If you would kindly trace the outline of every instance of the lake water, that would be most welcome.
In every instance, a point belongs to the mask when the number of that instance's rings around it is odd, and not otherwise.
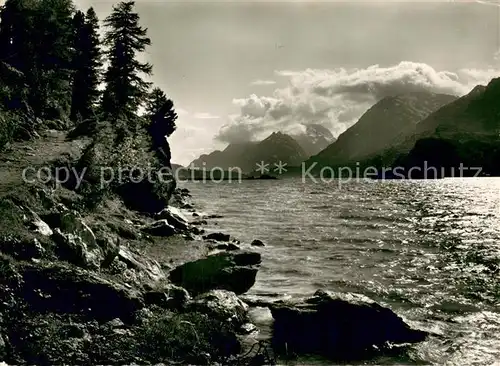
[[[224,218],[211,221],[207,229],[218,229],[231,234],[245,243],[261,238],[267,247],[257,249],[263,254],[263,264],[251,294],[267,298],[276,294],[285,297],[297,297],[311,294],[319,288],[362,293],[391,308],[411,324],[434,333],[428,340],[412,348],[405,362],[463,365],[491,365],[500,360],[500,179],[481,178],[477,179],[452,179],[425,181],[388,181],[356,182],[345,184],[304,182],[300,179],[261,180],[226,183],[187,183],[181,185],[191,190],[194,202],[204,212],[222,214]],[[391,359],[376,362],[394,363]]]

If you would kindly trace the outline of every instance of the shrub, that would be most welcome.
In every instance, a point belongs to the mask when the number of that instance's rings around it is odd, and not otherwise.
[[[205,364],[217,362],[222,362],[232,355],[237,354],[240,350],[240,345],[235,334],[229,326],[201,313],[188,313],[182,314],[168,313],[144,325],[138,334],[139,338],[140,351],[144,356],[154,362],[179,361],[195,364]]]

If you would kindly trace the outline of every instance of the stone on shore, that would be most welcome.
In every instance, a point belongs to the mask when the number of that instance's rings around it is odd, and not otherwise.
[[[84,241],[82,237],[71,233],[64,233],[58,228],[56,228],[52,236],[53,241],[57,244],[56,252],[59,258],[81,267],[95,269],[99,269],[104,258],[104,254],[101,248],[96,244],[95,240],[88,242]]]
[[[85,315],[92,319],[105,320],[111,320],[115,318],[130,319],[133,313],[144,306],[142,298],[139,292],[130,289],[119,283],[106,279],[94,272],[73,267],[58,265],[44,266],[31,265],[23,267],[20,272],[22,279],[22,290],[23,298],[30,306],[33,311],[42,313],[49,312]]]
[[[171,284],[166,284],[163,288],[150,291],[146,292],[144,296],[147,305],[155,305],[167,309],[179,310],[185,308],[187,303],[190,299],[190,295],[184,288]]]
[[[129,248],[120,245],[118,253],[118,259],[126,264],[128,268],[135,269],[138,273],[139,277],[146,277],[146,279],[156,282],[163,280],[166,277],[164,272],[159,263],[154,259],[142,256]]]
[[[241,294],[246,292],[254,285],[256,276],[261,260],[261,256],[259,253],[237,250],[239,251],[223,252],[217,253],[201,259],[181,265],[170,272],[170,280],[174,283],[186,289],[192,294],[197,295],[215,289],[222,289]]]
[[[203,313],[213,318],[230,324],[238,328],[248,322],[248,313],[249,307],[233,292],[222,290],[212,290],[197,297],[188,305],[188,309],[191,311]]]
[[[177,229],[184,231],[189,228],[189,224],[186,218],[178,208],[169,206],[164,209],[156,215],[158,219],[165,220],[172,226]]]
[[[427,333],[423,331],[413,329],[391,310],[381,306],[364,295],[349,293],[330,293],[320,290],[311,297],[303,300],[292,302],[278,302],[271,305],[270,309],[274,319],[273,334],[273,346],[278,353],[311,354],[321,355],[333,359],[358,359],[372,354],[377,350],[383,349],[390,345],[398,345],[419,342],[425,340]]]
[[[234,243],[213,243],[215,244],[211,244],[207,247],[211,250],[219,250],[234,251],[242,249],[237,245]]]
[[[49,225],[44,221],[40,218],[38,214],[31,210],[29,210],[31,218],[28,220],[30,220],[29,224],[34,231],[44,236],[50,237],[53,233],[53,232]]]
[[[177,231],[175,227],[171,225],[170,224],[167,219],[163,219],[158,221],[157,221],[150,225],[143,228],[142,230],[147,233],[154,236],[162,237],[166,237],[174,235]]]

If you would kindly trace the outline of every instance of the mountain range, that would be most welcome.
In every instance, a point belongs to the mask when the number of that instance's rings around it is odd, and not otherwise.
[[[419,122],[446,104],[454,101],[458,98],[451,95],[420,92],[415,92],[402,95],[386,97],[368,109],[356,123],[339,136],[337,140],[322,151],[308,160],[306,166],[315,162],[320,166],[344,166],[365,161],[380,154],[389,147],[398,145],[410,137],[415,135],[418,129]]]
[[[211,169],[216,167],[226,170],[230,168],[238,167],[244,172],[251,172],[257,169],[257,164],[263,162],[272,166],[280,161],[288,166],[298,166],[305,160],[324,149],[335,140],[331,132],[323,126],[315,124],[305,125],[305,132],[300,134],[290,135],[278,131],[274,132],[262,141],[252,141],[241,143],[236,143],[230,144],[222,151],[217,150],[209,154],[202,155],[197,159],[191,162],[190,166],[201,168]]]
[[[415,92],[383,98],[366,111],[357,122],[343,133],[335,140],[331,132],[322,126],[313,124],[307,126],[305,133],[292,136],[277,131],[264,140],[229,145],[225,150],[203,155],[191,163],[194,167],[219,168],[239,167],[245,172],[255,171],[256,163],[264,162],[270,164],[282,161],[289,167],[299,166],[305,161],[305,168],[314,165],[314,173],[325,167],[374,167],[378,169],[385,167],[400,167],[407,178],[412,167],[421,167],[420,172],[433,167],[440,171],[432,176],[428,176],[423,173],[411,176],[413,178],[429,178],[455,175],[461,164],[465,167],[481,167],[483,175],[500,175],[500,78],[495,78],[487,85],[478,85],[469,93],[461,97],[451,95],[426,92]],[[473,175],[465,171],[464,175]]]

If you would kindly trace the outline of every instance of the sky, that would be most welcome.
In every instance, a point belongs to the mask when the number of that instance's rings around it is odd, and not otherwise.
[[[271,2],[251,1],[155,1],[137,0],[136,9],[153,43],[144,56],[155,67],[152,81],[172,98],[179,116],[178,129],[170,139],[174,163],[187,164],[201,154],[226,147],[227,143],[264,138],[273,131],[297,132],[307,123],[320,123],[338,135],[350,126],[371,106],[385,96],[414,91],[426,91],[462,95],[478,84],[484,84],[500,74],[500,4],[492,0],[470,2],[402,1],[354,1],[346,2],[288,1]],[[113,1],[77,0],[77,6],[83,9],[93,6],[101,19],[109,15]]]

